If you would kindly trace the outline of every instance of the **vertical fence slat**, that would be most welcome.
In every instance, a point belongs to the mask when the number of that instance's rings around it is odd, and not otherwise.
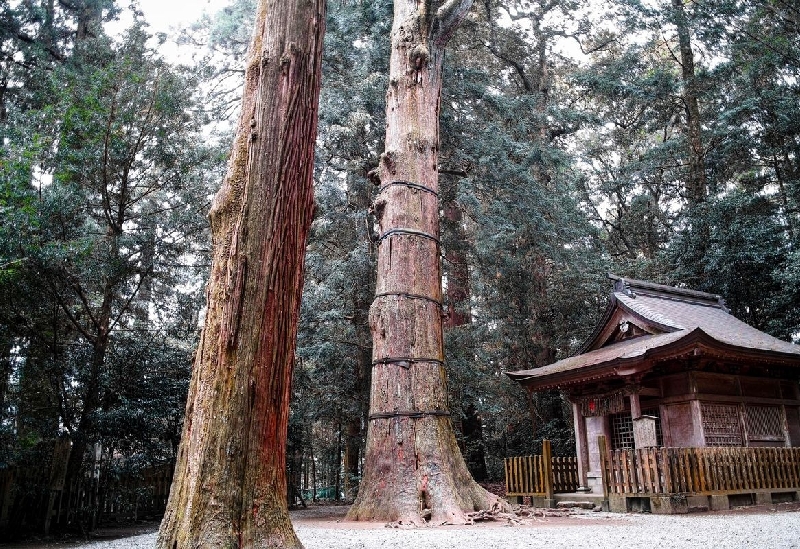
[[[671,475],[669,453],[667,448],[659,448],[659,452],[661,457],[661,463],[663,478],[663,492],[668,493],[672,492],[672,479]]]
[[[623,491],[623,493],[631,493],[630,473],[628,465],[627,452],[626,450],[617,450],[616,452],[620,461],[621,471],[622,475],[621,476]]]
[[[774,480],[770,457],[769,452],[767,448],[760,448],[760,452],[762,457],[763,468],[764,474],[764,487],[772,486],[774,484]]]
[[[507,494],[512,491],[510,487],[509,462],[510,458],[505,458],[503,462],[504,463],[505,485],[505,490]]]
[[[658,448],[650,448],[652,463],[653,489],[655,493],[662,493],[663,489],[663,484],[661,478],[661,472],[659,463],[660,461],[660,453],[658,452]]]

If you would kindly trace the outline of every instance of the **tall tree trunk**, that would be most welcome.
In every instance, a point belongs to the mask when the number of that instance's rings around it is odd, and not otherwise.
[[[87,453],[97,440],[96,415],[100,408],[102,397],[102,380],[110,343],[113,308],[118,297],[117,290],[118,282],[115,276],[106,275],[103,287],[103,298],[99,308],[95,313],[96,319],[92,324],[94,330],[90,338],[92,349],[88,377],[85,381],[82,404],[76,423],[71,429],[70,436],[72,442],[70,450],[67,454],[66,476],[65,485],[77,493],[85,476],[85,460]],[[109,248],[110,257],[119,259],[119,234],[108,228],[106,242]],[[93,529],[95,509],[80,508],[79,522],[82,528]]]
[[[352,298],[353,302],[353,315],[351,323],[355,336],[355,341],[358,346],[352,372],[355,379],[355,389],[354,396],[356,414],[348,419],[345,457],[344,462],[345,484],[345,499],[349,501],[356,497],[360,472],[362,443],[369,405],[369,389],[371,362],[371,336],[369,324],[369,310],[374,290],[373,286],[374,278],[367,283],[353,288]],[[349,194],[349,201],[354,202],[361,212],[367,210],[371,202],[371,185],[355,185]],[[369,170],[365,168],[365,176]]]
[[[448,308],[444,323],[444,333],[471,324],[470,303],[470,284],[467,251],[467,237],[463,225],[463,212],[456,200],[456,184],[442,185],[441,199],[445,202],[444,211],[445,230],[450,232],[450,247],[446,250],[447,278],[446,301]],[[457,405],[461,407],[460,419],[454,419],[454,426],[459,436],[461,450],[471,474],[478,481],[486,480],[487,474],[481,419],[473,400],[466,401],[463,397]]]
[[[215,198],[210,215],[213,241],[212,271],[207,292],[208,311],[195,362],[175,476],[157,546],[166,549],[190,547],[301,547],[289,520],[286,498],[287,483],[285,467],[291,374],[294,357],[306,242],[313,214],[313,173],[325,7],[324,0],[259,1],[256,14],[254,33],[249,52],[241,116],[225,182]]]
[[[689,172],[686,188],[687,199],[691,207],[704,202],[707,194],[707,183],[704,162],[705,155],[701,132],[701,122],[693,52],[691,44],[690,32],[683,3],[685,0],[672,0],[673,13],[678,35],[681,61],[683,88],[683,99],[687,120],[687,139],[689,147]]]
[[[441,72],[445,45],[471,5],[472,0],[425,1],[395,0],[387,110],[386,148],[378,170],[382,185],[373,208],[381,231],[378,261],[376,296],[369,315],[373,342],[373,366],[364,478],[348,517],[355,520],[399,521],[410,524],[423,524],[429,516],[433,524],[464,523],[466,512],[489,506],[496,499],[474,482],[459,451],[449,414],[443,357],[437,161]]]

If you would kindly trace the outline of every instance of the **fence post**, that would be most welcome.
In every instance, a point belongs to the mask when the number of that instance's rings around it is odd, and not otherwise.
[[[544,468],[544,486],[545,496],[544,507],[551,508],[555,507],[554,494],[554,474],[552,458],[551,442],[548,440],[542,440],[542,457]]]
[[[504,458],[503,463],[504,461],[505,481],[505,489],[507,493],[511,491],[510,486],[510,469],[509,458]]]
[[[609,481],[607,457],[607,441],[605,435],[600,435],[598,438],[598,444],[601,469],[601,479],[603,491],[603,497],[604,501],[608,501],[609,497]]]

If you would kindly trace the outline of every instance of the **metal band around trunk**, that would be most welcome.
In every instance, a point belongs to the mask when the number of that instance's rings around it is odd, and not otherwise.
[[[433,411],[400,411],[380,413],[371,414],[367,417],[370,421],[378,419],[389,419],[398,417],[421,418],[427,416],[441,416],[445,417],[451,415],[449,411],[435,410]]]
[[[413,229],[401,228],[396,228],[388,231],[379,237],[379,242],[381,242],[386,238],[394,235],[398,235],[415,236],[423,238],[430,240],[434,242],[438,245],[440,245],[440,241],[438,237],[424,232]]]
[[[413,294],[402,292],[385,292],[383,293],[377,294],[373,297],[378,298],[388,296],[399,296],[408,298],[413,299],[417,299],[427,301],[432,303],[436,305],[441,309],[444,305],[439,301],[430,297],[417,294]]]
[[[438,192],[429,187],[425,186],[421,184],[407,181],[394,181],[382,186],[378,189],[378,193],[380,193],[392,186],[403,186],[409,188],[426,192],[432,194],[438,198],[439,196]]]
[[[426,362],[435,363],[444,366],[444,362],[442,360],[434,358],[414,357],[386,357],[372,361],[372,366],[374,367],[381,364],[394,364],[406,369],[410,368],[411,365],[415,363],[422,363]]]

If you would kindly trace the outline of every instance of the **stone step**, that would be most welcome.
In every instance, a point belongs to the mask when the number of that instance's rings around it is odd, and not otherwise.
[[[590,510],[595,508],[596,504],[594,502],[586,501],[571,501],[568,500],[564,501],[560,501],[556,503],[557,508],[575,508],[586,509]]]

